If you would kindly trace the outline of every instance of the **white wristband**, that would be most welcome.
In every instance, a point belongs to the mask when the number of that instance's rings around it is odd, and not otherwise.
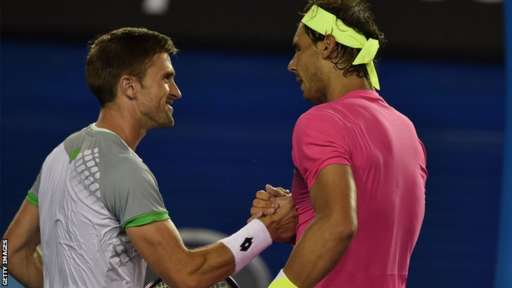
[[[266,248],[272,244],[272,238],[265,225],[258,219],[254,219],[238,231],[230,236],[220,240],[232,253],[235,259],[235,274],[248,264],[251,260],[262,252]]]

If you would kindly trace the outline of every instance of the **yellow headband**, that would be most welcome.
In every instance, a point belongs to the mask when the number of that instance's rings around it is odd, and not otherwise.
[[[376,69],[373,61],[379,48],[379,41],[372,38],[368,39],[363,35],[357,32],[345,24],[334,15],[316,5],[313,5],[303,18],[301,22],[313,30],[323,35],[332,35],[336,40],[339,43],[352,48],[362,49],[361,50],[353,62],[352,65],[365,64],[367,69],[371,84],[375,89],[380,90],[380,85]]]

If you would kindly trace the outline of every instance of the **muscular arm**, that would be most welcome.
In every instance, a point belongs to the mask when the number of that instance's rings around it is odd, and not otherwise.
[[[174,287],[187,287],[195,288],[206,287],[225,278],[234,272],[235,268],[240,269],[258,253],[262,251],[271,241],[277,237],[277,229],[285,219],[293,205],[284,205],[275,214],[260,218],[258,222],[251,222],[236,233],[218,243],[196,249],[190,250],[185,247],[174,224],[169,220],[156,222],[138,227],[131,227],[126,230],[131,242],[148,263],[152,270],[158,274],[167,283]],[[240,244],[245,237],[255,237],[257,244],[251,245],[248,254],[237,254],[237,260],[233,255],[234,251],[239,249]],[[266,226],[263,229],[261,223]]]
[[[214,282],[227,277],[234,271],[234,258],[230,251],[223,244],[217,243],[201,249],[194,250],[190,250],[185,247],[174,224],[170,221],[161,221],[138,227],[128,228],[127,233],[131,241],[137,250],[148,263],[152,270],[159,275],[167,283],[174,287],[205,287]]]
[[[11,275],[26,287],[43,287],[43,275],[41,267],[34,255],[37,246],[40,242],[38,209],[37,206],[30,204],[25,200],[22,204],[17,214],[9,226],[3,237],[8,240],[8,260],[9,258],[8,268]]]
[[[312,287],[317,283],[331,270],[341,257],[357,229],[356,200],[356,190],[350,167],[343,165],[330,165],[321,170],[310,193],[316,215],[301,239],[294,248],[284,269],[285,273],[291,281],[299,287]]]

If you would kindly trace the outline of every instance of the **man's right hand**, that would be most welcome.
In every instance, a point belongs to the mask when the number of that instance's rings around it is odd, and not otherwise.
[[[253,206],[251,209],[251,218],[259,218],[267,227],[272,237],[273,241],[289,243],[294,239],[297,223],[297,215],[293,201],[293,200],[288,190],[280,187],[277,188],[270,185],[266,185],[266,191],[261,190],[256,193],[256,197],[253,202]]]

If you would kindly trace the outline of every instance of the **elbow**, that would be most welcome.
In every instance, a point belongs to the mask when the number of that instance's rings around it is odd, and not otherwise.
[[[358,227],[357,226],[357,222],[355,221],[350,222],[352,223],[346,223],[342,224],[338,223],[332,226],[333,228],[334,226],[331,236],[339,241],[346,242],[350,242],[353,238],[357,232]]]
[[[345,217],[335,214],[329,215],[317,215],[316,220],[321,227],[328,239],[335,240],[331,243],[350,242],[356,234],[358,229],[357,218],[355,217]]]
[[[347,243],[351,242],[357,231],[355,230],[357,229],[335,229],[337,230],[333,232],[332,237],[338,241],[335,242],[347,242]]]
[[[22,241],[17,237],[13,237],[12,229],[8,229],[4,234],[2,239],[4,239],[8,241],[8,245],[9,250],[8,251],[9,257],[10,259],[14,259],[18,257],[18,255],[23,254],[23,251],[27,251],[26,250],[31,248],[28,242],[26,241]],[[36,246],[34,244],[34,251]]]
[[[20,242],[6,234],[6,235],[3,236],[6,241],[8,241],[8,256],[10,260],[12,260],[16,259],[21,255],[23,255],[23,251],[28,247],[23,246]]]
[[[339,235],[340,237],[349,241],[351,241],[355,235],[357,231],[357,227],[351,227],[344,229],[339,232]]]

